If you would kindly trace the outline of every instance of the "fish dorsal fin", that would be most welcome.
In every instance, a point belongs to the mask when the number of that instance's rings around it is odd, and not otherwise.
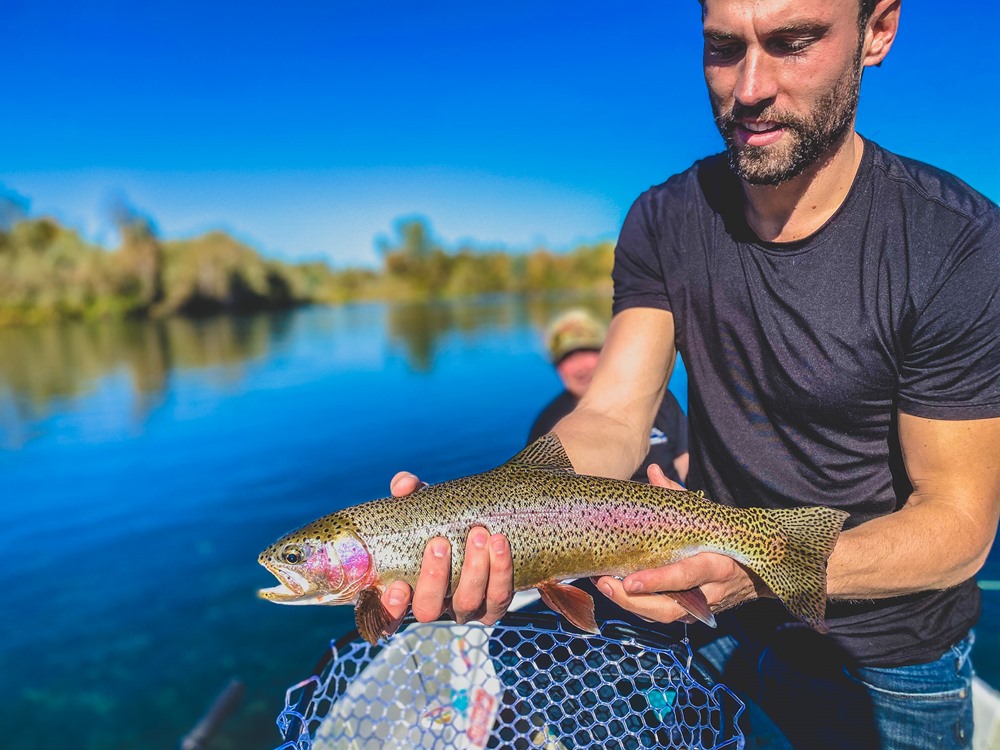
[[[508,461],[505,465],[511,467],[552,468],[575,472],[574,468],[557,435],[553,432],[549,432],[536,440]]]

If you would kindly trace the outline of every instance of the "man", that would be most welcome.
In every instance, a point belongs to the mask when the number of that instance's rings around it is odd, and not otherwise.
[[[991,549],[1000,515],[1000,221],[997,207],[949,174],[890,154],[853,131],[861,71],[884,61],[897,32],[900,0],[704,0],[704,74],[727,154],[706,160],[639,197],[625,221],[616,252],[614,317],[593,382],[578,408],[555,427],[577,471],[626,477],[641,458],[647,429],[678,350],[683,354],[689,377],[690,486],[723,503],[775,507],[828,504],[852,513],[828,564],[828,636],[819,636],[792,623],[744,569],[728,557],[703,552],[678,563],[597,584],[614,602],[644,618],[668,623],[685,615],[672,600],[655,593],[700,587],[715,610],[725,610],[727,634],[706,648],[704,653],[770,711],[796,747],[967,748],[971,743],[969,636],[980,606],[974,577]],[[510,561],[506,541],[474,528],[452,605],[458,619],[497,620],[509,600]],[[440,615],[447,583],[448,545],[431,541],[412,601],[418,619]],[[393,615],[402,615],[410,592],[394,584],[382,598]],[[414,486],[411,474],[394,479],[397,494]]]
[[[583,308],[574,308],[559,315],[550,322],[546,332],[546,343],[551,359],[564,388],[563,392],[550,401],[536,418],[529,431],[528,444],[552,430],[555,425],[575,408],[589,386],[598,362],[606,332],[604,326]],[[673,393],[667,389],[655,416],[649,438],[648,453],[631,478],[636,481],[647,481],[647,468],[654,463],[663,468],[667,478],[682,484],[686,478],[688,463],[686,418]]]

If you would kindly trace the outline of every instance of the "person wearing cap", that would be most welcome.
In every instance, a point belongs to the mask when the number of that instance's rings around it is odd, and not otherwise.
[[[606,333],[605,327],[585,309],[575,308],[560,314],[551,321],[546,331],[546,344],[552,362],[564,388],[537,416],[529,432],[528,443],[549,432],[555,424],[575,408],[586,391],[597,366]],[[688,463],[686,418],[674,395],[667,389],[650,432],[649,449],[645,459],[632,476],[634,481],[647,481],[647,470],[653,464],[659,466],[667,477],[682,484],[686,478]]]

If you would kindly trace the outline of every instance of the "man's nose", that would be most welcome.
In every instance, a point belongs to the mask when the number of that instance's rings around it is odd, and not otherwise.
[[[773,99],[777,93],[777,78],[776,73],[773,69],[773,61],[759,48],[751,47],[746,52],[739,66],[739,76],[734,94],[736,101],[746,107],[751,107]]]

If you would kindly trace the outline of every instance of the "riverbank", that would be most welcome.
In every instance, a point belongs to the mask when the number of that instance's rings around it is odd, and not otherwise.
[[[609,292],[614,247],[608,242],[580,246],[563,254],[540,249],[525,253],[467,246],[449,248],[434,240],[426,220],[414,219],[397,223],[396,238],[380,245],[381,268],[334,268],[324,261],[289,263],[267,258],[224,232],[215,231],[189,240],[160,240],[150,220],[134,217],[120,226],[121,246],[112,252],[88,243],[75,232],[49,219],[25,219],[0,232],[0,326],[32,325],[68,320],[142,319],[283,310],[310,304],[333,304],[361,301],[420,301],[459,298],[491,293],[527,293],[571,289]]]

